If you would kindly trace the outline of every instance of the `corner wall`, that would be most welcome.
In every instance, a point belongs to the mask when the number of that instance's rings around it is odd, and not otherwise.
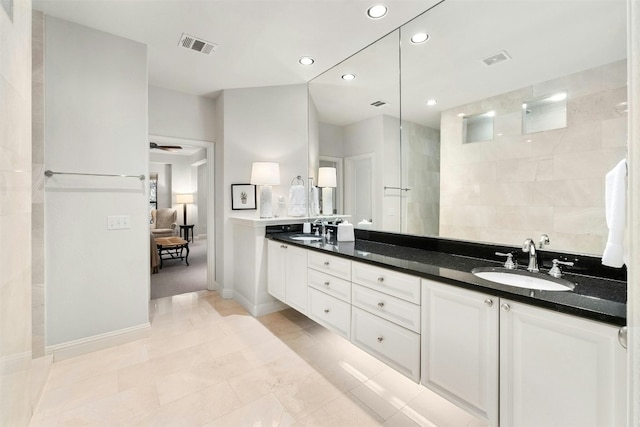
[[[72,354],[75,349],[89,351],[140,336],[148,327],[149,275],[148,181],[135,178],[61,175],[45,178],[45,231],[46,337],[47,353]],[[148,150],[147,97],[147,63],[146,46],[138,43],[46,15],[45,26],[45,166],[53,171],[104,174],[147,175]],[[130,219],[130,229],[107,230],[107,217],[111,215],[127,215]]]
[[[243,283],[236,283],[233,272],[234,264],[242,260],[233,260],[233,225],[228,217],[237,216],[259,219],[259,210],[231,211],[231,184],[249,183],[252,161],[274,161],[280,163],[281,185],[273,187],[274,211],[277,207],[278,195],[287,198],[291,180],[298,175],[305,177],[308,173],[308,136],[307,125],[308,117],[307,88],[305,84],[295,85],[225,90],[216,100],[217,119],[216,124],[215,164],[216,230],[216,281],[222,285],[222,295],[228,299],[236,292],[251,300],[255,300],[248,289],[242,290]],[[263,267],[257,266],[257,272]]]

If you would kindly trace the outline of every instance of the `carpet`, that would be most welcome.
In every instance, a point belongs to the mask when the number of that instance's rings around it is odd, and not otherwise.
[[[207,289],[207,239],[200,239],[189,244],[190,251],[188,260],[190,265],[188,267],[184,261],[176,260],[164,260],[162,269],[157,273],[151,275],[150,292],[151,299],[154,299]]]

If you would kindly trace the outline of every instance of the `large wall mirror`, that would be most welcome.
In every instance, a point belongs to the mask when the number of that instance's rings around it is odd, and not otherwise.
[[[525,238],[547,233],[551,238],[551,250],[601,255],[607,239],[604,202],[604,176],[627,154],[626,0],[558,1],[551,2],[503,0],[490,1],[446,0],[310,82],[310,166],[312,174],[322,158],[341,161],[342,173],[338,180],[341,213],[350,214],[355,222],[371,220],[373,229],[518,246]],[[468,138],[466,124],[477,117],[490,117],[493,135]],[[428,34],[426,42],[413,43],[411,37],[422,32]],[[350,73],[357,77],[349,82],[340,77]]]

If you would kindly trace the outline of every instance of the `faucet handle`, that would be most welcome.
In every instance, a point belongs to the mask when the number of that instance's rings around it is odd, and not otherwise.
[[[543,234],[540,236],[539,243],[539,249],[543,249],[545,245],[549,245],[550,243],[550,239],[548,235],[547,234]]]
[[[517,263],[513,261],[513,254],[511,253],[504,253],[496,252],[495,255],[500,256],[504,256],[508,257],[504,264],[504,268],[509,269],[516,269],[517,267]]]
[[[562,272],[559,265],[573,266],[574,262],[565,261],[561,261],[557,259],[553,259],[552,262],[552,267],[549,271],[548,274],[552,276],[552,277],[559,278],[562,276]]]

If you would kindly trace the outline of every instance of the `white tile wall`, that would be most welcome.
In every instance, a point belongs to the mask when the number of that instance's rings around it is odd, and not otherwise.
[[[552,242],[549,249],[601,255],[607,238],[604,210],[604,177],[608,171],[626,156],[627,116],[620,104],[626,100],[626,59],[617,62],[455,108],[443,113],[441,131],[441,178],[440,236],[494,242],[517,246],[527,237],[536,238],[539,233],[549,233]],[[558,91],[568,91],[567,128],[521,135],[520,110],[522,101]],[[457,113],[475,114],[489,109],[496,110],[496,135],[493,141],[462,144],[462,120]]]
[[[27,425],[31,412],[31,400],[23,397],[29,395],[29,381],[31,362],[31,144],[31,1],[27,0],[14,3],[12,21],[4,10],[0,8],[0,118],[0,208],[0,425]]]

